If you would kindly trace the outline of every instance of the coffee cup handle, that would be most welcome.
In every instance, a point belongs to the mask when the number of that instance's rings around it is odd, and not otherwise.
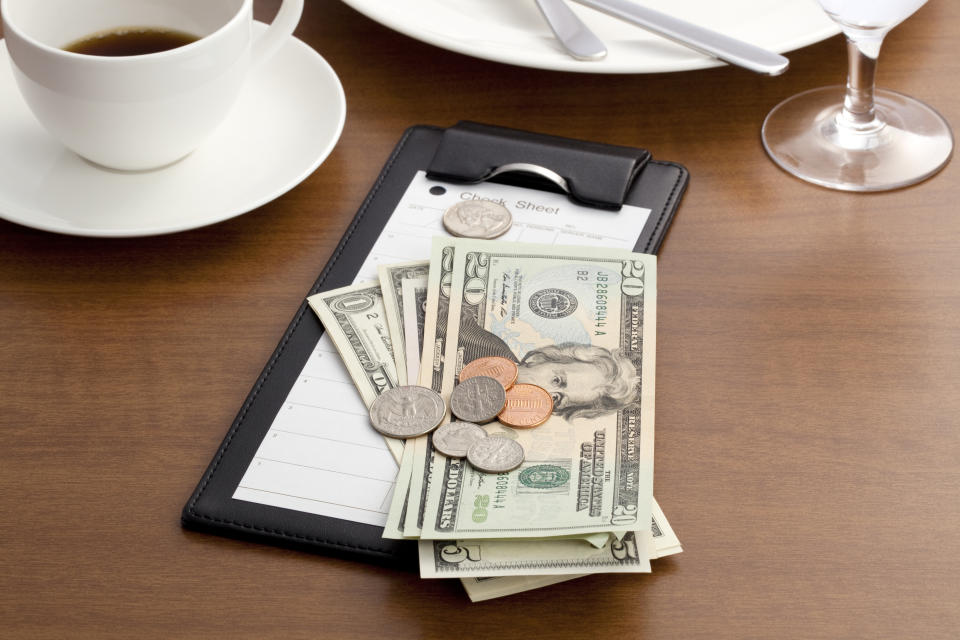
[[[273,55],[293,32],[300,20],[304,4],[304,0],[283,0],[281,5],[274,19],[267,29],[263,32],[253,41],[251,61],[253,65],[259,65]]]

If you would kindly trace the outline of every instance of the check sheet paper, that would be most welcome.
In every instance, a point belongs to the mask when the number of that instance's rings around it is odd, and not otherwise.
[[[324,333],[312,352],[235,491],[235,499],[378,526],[385,525],[399,465],[382,436],[371,427],[368,412],[330,338]],[[452,184],[429,179],[423,171],[416,174],[357,274],[354,283],[378,280],[378,265],[429,259],[432,237],[448,234],[442,224],[442,212],[459,201],[479,199],[492,200],[507,206],[513,217],[513,227],[499,241],[633,249],[652,212],[648,209],[625,204],[620,211],[608,211],[577,205],[564,195],[489,182],[472,185]]]

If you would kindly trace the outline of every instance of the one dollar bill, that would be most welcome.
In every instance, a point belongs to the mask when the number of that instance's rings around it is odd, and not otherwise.
[[[384,390],[398,386],[398,378],[380,283],[362,283],[316,294],[308,298],[308,303],[318,316],[339,353],[367,409]],[[384,436],[385,441],[396,462],[400,463],[404,441]]]
[[[406,343],[405,320],[403,311],[402,284],[404,280],[413,279],[426,281],[429,267],[429,261],[420,261],[386,265],[379,265],[378,271],[383,301],[385,318],[392,342],[394,360],[397,374],[400,384],[415,384],[417,379],[408,377],[408,368]],[[416,362],[419,366],[419,355]]]

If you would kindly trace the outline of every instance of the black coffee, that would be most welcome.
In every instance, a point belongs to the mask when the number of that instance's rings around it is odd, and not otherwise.
[[[186,45],[199,40],[197,36],[176,30],[157,28],[130,27],[95,33],[80,39],[63,48],[67,51],[80,54],[117,57],[122,56],[134,56],[162,52]]]

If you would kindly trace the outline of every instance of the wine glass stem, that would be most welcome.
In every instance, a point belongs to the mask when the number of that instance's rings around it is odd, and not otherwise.
[[[865,33],[860,30],[855,31],[845,29],[848,57],[848,74],[843,108],[838,118],[838,126],[862,132],[874,130],[882,127],[883,123],[878,120],[874,102],[875,79],[878,55],[885,33]]]

